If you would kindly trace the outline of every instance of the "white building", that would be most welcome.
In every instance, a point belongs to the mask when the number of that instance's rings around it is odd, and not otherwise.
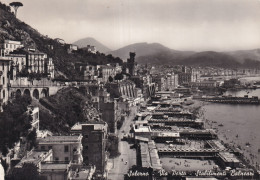
[[[2,43],[2,48],[0,49],[4,49],[4,55],[10,54],[9,53],[14,51],[15,50],[19,48],[22,48],[23,46],[20,41],[5,40],[3,44]]]
[[[8,74],[10,66],[10,60],[7,59],[9,58],[4,57],[0,57],[0,106],[2,110],[2,105],[8,101],[8,89],[9,79]]]

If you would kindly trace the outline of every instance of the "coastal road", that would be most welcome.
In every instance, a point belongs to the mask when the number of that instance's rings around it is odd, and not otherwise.
[[[136,164],[136,150],[134,149],[130,149],[131,144],[130,144],[126,141],[122,141],[123,136],[125,133],[128,134],[130,130],[130,126],[137,112],[137,108],[135,107],[131,107],[131,112],[129,116],[127,117],[120,130],[118,134],[119,140],[119,152],[122,154],[118,157],[113,159],[109,159],[108,164],[110,166],[108,174],[108,179],[111,180],[123,180],[124,178],[124,174],[127,174],[129,168]]]

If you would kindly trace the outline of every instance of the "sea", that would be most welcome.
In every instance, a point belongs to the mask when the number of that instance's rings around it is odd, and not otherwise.
[[[206,128],[210,128],[215,129],[218,134],[219,138],[230,145],[240,149],[243,152],[246,159],[252,165],[259,169],[260,159],[260,105],[245,105],[225,104],[211,103],[207,103],[201,108],[202,112],[202,115],[206,123]],[[240,97],[243,97],[244,95],[253,96],[258,96],[260,99],[260,89],[256,89],[254,90],[248,90],[228,91],[224,94]],[[240,80],[246,82],[260,81],[260,77],[249,77]]]

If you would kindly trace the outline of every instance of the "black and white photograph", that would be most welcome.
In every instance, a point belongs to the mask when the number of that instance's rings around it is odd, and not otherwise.
[[[17,0],[0,0],[0,180],[260,180],[260,0]]]

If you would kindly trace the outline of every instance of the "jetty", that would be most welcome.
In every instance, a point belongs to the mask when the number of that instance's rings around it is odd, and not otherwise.
[[[206,97],[196,98],[202,101],[217,103],[234,104],[251,104],[260,105],[260,101],[258,97],[258,96],[247,97],[249,96],[247,95],[246,95],[243,97],[224,96],[220,96]]]

